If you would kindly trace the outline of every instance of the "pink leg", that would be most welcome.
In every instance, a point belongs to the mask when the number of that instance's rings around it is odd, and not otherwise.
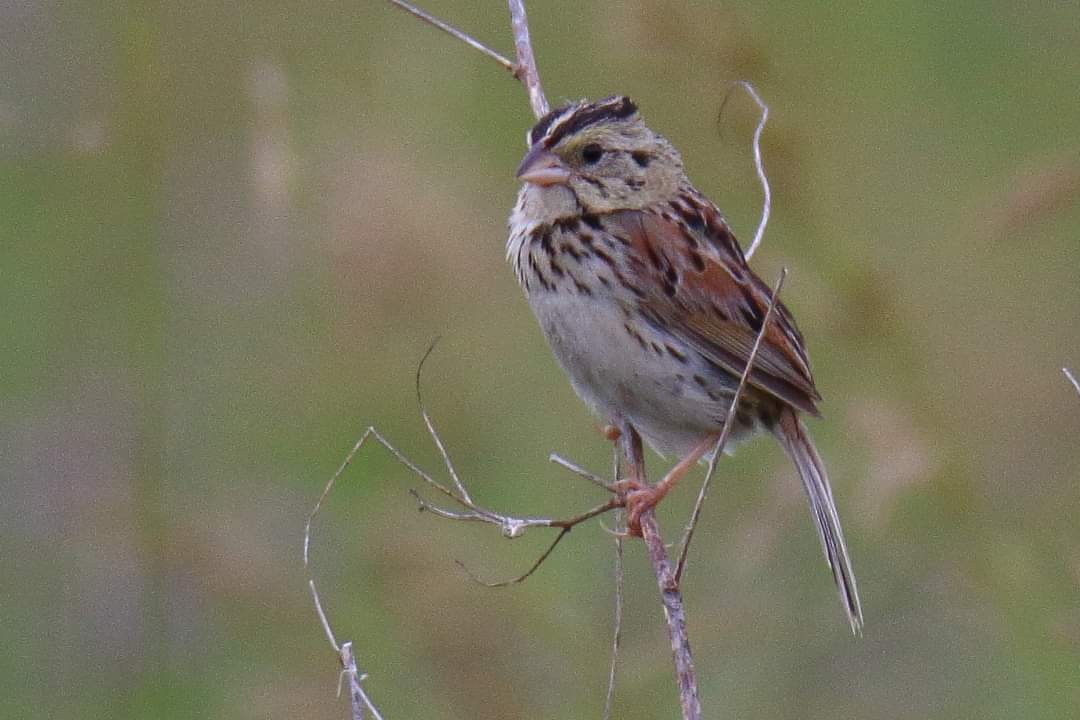
[[[655,507],[678,482],[708,451],[714,447],[719,438],[719,432],[708,435],[672,468],[661,481],[655,485],[633,490],[626,495],[626,503],[628,514],[627,523],[628,533],[632,536],[641,536],[640,518],[643,513]]]

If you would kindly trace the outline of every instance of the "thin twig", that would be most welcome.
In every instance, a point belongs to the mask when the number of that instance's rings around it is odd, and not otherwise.
[[[509,581],[484,584],[497,586],[521,582],[535,572],[573,527],[622,505],[622,497],[614,496],[606,502],[574,517],[564,520],[536,517],[520,518],[493,512],[475,504],[452,464],[448,451],[423,403],[421,382],[423,365],[434,347],[434,341],[418,365],[416,379],[417,400],[424,423],[454,484],[454,489],[445,486],[414,463],[391,443],[373,426],[369,426],[355,443],[329,480],[306,519],[303,542],[303,560],[305,568],[310,571],[310,553],[313,522],[336,483],[368,440],[372,438],[404,466],[428,485],[464,508],[463,512],[452,511],[435,505],[422,498],[416,490],[410,490],[422,509],[448,519],[463,521],[478,521],[499,526],[506,537],[519,537],[528,527],[548,527],[560,529],[557,537],[525,573]],[[310,578],[308,583],[318,617],[329,642],[337,653],[343,669],[339,681],[348,678],[353,720],[363,720],[365,707],[376,720],[383,719],[362,688],[361,683],[365,676],[358,671],[351,641],[338,644],[322,604],[314,580]],[[588,479],[600,479],[564,460],[563,466]],[[477,578],[466,569],[470,577]]]
[[[533,574],[551,554],[563,538],[569,533],[571,528],[563,528],[550,545],[525,572],[517,576],[501,581],[484,581],[475,574],[459,559],[454,562],[476,583],[489,588],[505,587],[521,583]]]
[[[517,78],[523,82],[527,90],[531,109],[538,120],[549,113],[549,104],[543,92],[532,47],[526,13],[523,0],[508,0],[514,37],[517,60],[517,68],[514,73]]]
[[[759,120],[754,132],[752,145],[756,172],[763,191],[763,206],[758,226],[752,241],[744,256],[748,261],[756,251],[763,238],[769,218],[771,209],[771,189],[764,169],[760,145],[760,139],[768,117],[769,109],[767,105],[760,97],[750,82],[746,81],[737,81],[744,88],[758,106],[761,112]]]
[[[683,720],[700,720],[701,712],[693,660],[688,637],[681,593],[673,572],[656,520],[654,511],[651,507],[640,515],[640,522],[643,541],[645,542],[660,592],[672,650]],[[631,467],[631,476],[639,482],[645,483],[645,470],[641,439],[635,428],[628,423],[621,425],[623,445],[623,453]]]
[[[348,678],[350,699],[350,704],[352,711],[353,720],[364,720],[363,708],[367,707],[371,712],[375,720],[383,720],[381,715],[362,688],[361,683],[368,675],[359,673],[351,640],[342,644],[340,654],[343,667],[342,676]]]
[[[610,492],[614,493],[616,490],[610,483],[557,454],[553,453],[549,456],[549,461],[560,466]]]
[[[388,0],[393,4],[429,24],[445,32],[499,63],[503,67],[512,74],[517,75],[517,68],[515,64],[504,56],[490,48],[458,29],[403,0]]]
[[[436,337],[431,343],[418,364],[415,376],[415,389],[418,405],[421,410],[422,419],[429,434],[437,448],[448,472],[454,484],[463,499],[471,503],[472,499],[459,477],[442,440],[435,430],[433,423],[422,401],[421,381],[424,364],[434,349],[440,338]]]
[[[331,626],[323,608],[320,597],[313,580],[309,578],[309,587],[318,617],[330,644],[338,655],[342,668],[339,678],[338,692],[340,696],[341,682],[347,676],[349,685],[351,713],[353,720],[363,720],[365,706],[376,720],[383,720],[381,715],[361,686],[361,682],[366,678],[366,674],[361,674],[358,669],[351,641],[346,641],[339,646],[337,642]]]
[[[704,481],[701,486],[689,521],[680,544],[679,557],[675,573],[676,582],[681,582],[686,563],[688,552],[717,463],[730,434],[739,402],[744,392],[760,347],[769,327],[777,300],[787,274],[787,268],[782,268],[774,287],[766,313],[751,350],[726,416],[714,453],[710,459]]]
[[[624,587],[623,552],[623,542],[620,511],[616,515],[616,524],[614,536],[615,546],[614,576],[615,582],[615,602],[613,624],[613,634],[611,656],[607,689],[603,714],[603,720],[610,720],[615,687],[617,665],[621,641]],[[612,477],[614,481],[618,481],[620,470],[620,452],[617,443],[614,448]]]
[[[542,88],[532,48],[525,8],[522,0],[508,0],[515,43],[517,61],[513,62],[501,54],[485,45],[461,30],[403,0],[388,0],[394,5],[463,42],[492,59],[509,72],[525,86],[528,94],[530,106],[537,120],[549,112],[549,105]]]
[[[1079,395],[1080,393],[1080,383],[1077,379],[1068,368],[1062,368],[1063,372],[1068,379],[1076,390]]]

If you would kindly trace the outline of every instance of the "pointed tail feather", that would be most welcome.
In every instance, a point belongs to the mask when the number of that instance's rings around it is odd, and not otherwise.
[[[820,541],[854,634],[861,635],[863,619],[855,578],[829,482],[823,463],[804,425],[791,408],[784,408],[774,430],[797,469],[806,491]]]

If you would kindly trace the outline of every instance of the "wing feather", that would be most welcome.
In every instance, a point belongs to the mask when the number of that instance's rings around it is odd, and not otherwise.
[[[607,219],[619,235],[634,245],[638,257],[649,259],[627,268],[636,286],[651,290],[636,297],[639,310],[657,326],[685,342],[717,366],[737,376],[742,373],[770,302],[771,290],[750,270],[737,243],[716,208],[700,197],[680,199],[669,212],[624,211],[613,214]],[[750,384],[801,410],[818,415],[816,404],[820,399],[812,377],[802,338],[789,311],[778,301],[749,379]]]

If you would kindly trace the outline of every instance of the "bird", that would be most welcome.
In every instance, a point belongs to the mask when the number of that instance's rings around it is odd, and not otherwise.
[[[748,358],[773,298],[769,287],[753,272],[721,211],[690,183],[679,151],[664,137],[648,127],[630,97],[614,96],[596,101],[583,100],[559,106],[540,118],[527,134],[528,149],[515,174],[522,184],[508,222],[507,257],[550,348],[578,396],[602,419],[616,427],[631,426],[659,454],[679,461],[656,486],[638,486],[627,497],[629,531],[640,534],[637,522],[691,467],[713,455]],[[801,416],[819,416],[820,396],[813,380],[804,341],[789,310],[777,300],[736,410],[723,452],[757,435],[770,434],[780,442],[800,476],[821,545],[853,633],[861,633],[863,619],[856,581],[826,469]]]

